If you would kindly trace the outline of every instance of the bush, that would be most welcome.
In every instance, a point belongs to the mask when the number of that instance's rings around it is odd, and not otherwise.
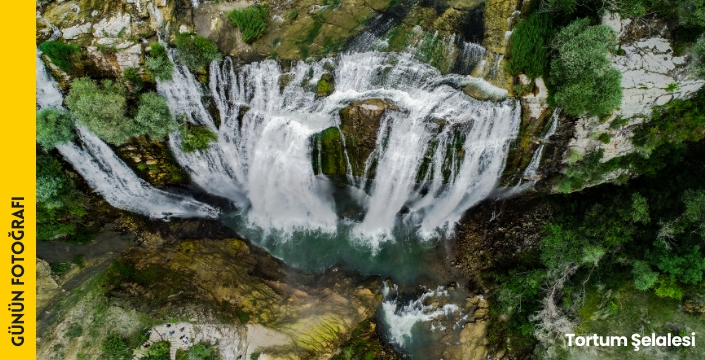
[[[67,73],[71,70],[71,66],[70,58],[72,54],[80,51],[79,47],[73,45],[69,45],[54,41],[47,41],[39,45],[39,50],[50,58],[51,62]]]
[[[551,17],[545,13],[534,13],[518,24],[511,37],[511,55],[509,59],[509,70],[514,76],[523,71],[528,77],[533,78],[540,77],[544,75],[548,69],[549,54],[548,44],[553,32],[553,25]]]
[[[128,138],[137,134],[136,130],[131,128],[125,116],[126,106],[126,90],[123,85],[104,79],[99,87],[91,78],[79,78],[72,82],[70,91],[65,100],[67,105],[76,117],[78,121],[104,140],[115,145],[122,145]]]
[[[652,270],[648,263],[644,261],[636,261],[633,266],[632,273],[634,277],[634,285],[637,290],[644,291],[652,288],[658,279],[659,273]]]
[[[556,89],[554,97],[555,101],[566,113],[577,116],[586,112],[592,115],[605,115],[609,113],[620,105],[622,94],[621,83],[621,73],[610,65],[609,52],[616,47],[616,35],[612,29],[604,25],[589,26],[589,18],[575,21],[560,31],[552,41],[552,47],[557,51],[557,56],[551,63],[551,81]]]
[[[692,48],[691,52],[694,59],[696,60],[692,62],[692,67],[696,75],[700,77],[705,77],[705,41],[700,41],[695,44]]]
[[[104,356],[103,359],[108,360],[127,360],[132,358],[132,351],[128,347],[125,340],[119,334],[113,333],[104,339],[101,345],[101,350]]]
[[[37,239],[43,241],[51,240],[58,236],[62,235],[77,236],[76,225],[81,223],[80,218],[85,215],[87,200],[75,187],[74,183],[63,171],[59,162],[51,156],[41,155],[37,157],[36,169],[37,215]],[[65,240],[71,242],[75,242],[73,237]]]
[[[181,33],[176,38],[177,52],[179,61],[192,71],[196,72],[207,66],[214,60],[221,60],[222,56],[218,50],[217,45],[207,39],[207,38],[190,33]]]
[[[219,359],[218,350],[212,346],[204,343],[200,343],[195,345],[188,349],[187,353],[190,359],[195,360],[215,360]]]
[[[206,127],[202,126],[195,126],[183,125],[179,128],[182,138],[182,149],[186,152],[194,152],[198,150],[204,150],[208,148],[210,142],[217,141],[218,135]]]
[[[72,324],[67,331],[66,335],[70,338],[75,338],[82,335],[83,331],[82,327],[78,324]]]
[[[158,43],[152,43],[150,46],[151,50],[145,62],[145,66],[150,76],[155,79],[165,81],[171,80],[173,76],[174,65],[168,57],[167,52],[165,47]]]
[[[170,133],[178,129],[178,126],[168,107],[165,99],[153,92],[141,94],[140,98],[138,111],[135,120],[139,128],[138,133],[145,134],[156,140],[163,140]]]
[[[268,4],[254,4],[242,10],[236,9],[226,14],[231,23],[236,26],[242,31],[243,39],[246,43],[250,43],[263,35],[266,30],[269,13]]]
[[[73,120],[70,114],[63,110],[49,108],[38,111],[36,118],[36,140],[42,147],[46,151],[51,150],[55,145],[67,143],[73,140],[75,136],[73,129]]]
[[[66,103],[80,122],[105,141],[117,145],[123,144],[131,137],[142,135],[148,135],[156,139],[162,139],[171,132],[175,131],[177,126],[164,99],[155,93],[146,93],[141,95],[135,118],[125,117],[126,103],[126,89],[120,84],[105,79],[100,87],[92,80],[88,78],[81,78],[73,81],[69,94],[66,98]]]
[[[695,142],[705,138],[705,90],[701,90],[689,100],[676,99],[662,106],[654,108],[650,120],[644,123],[640,128],[636,129],[632,141],[645,154],[649,155],[657,148],[668,143],[681,143],[685,141]]]
[[[171,344],[167,341],[161,341],[152,344],[148,349],[145,354],[146,355],[140,359],[147,360],[170,360],[170,348]]]

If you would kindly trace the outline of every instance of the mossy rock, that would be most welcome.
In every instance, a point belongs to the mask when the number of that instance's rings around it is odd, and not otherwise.
[[[317,83],[317,88],[316,92],[318,97],[324,97],[328,96],[333,93],[335,89],[334,86],[334,81],[333,77],[331,73],[324,73],[321,78]]]

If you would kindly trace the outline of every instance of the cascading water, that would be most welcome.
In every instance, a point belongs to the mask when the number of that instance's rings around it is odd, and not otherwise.
[[[80,139],[81,147],[74,143],[56,145],[57,149],[64,157],[83,177],[91,187],[101,194],[110,204],[118,208],[128,210],[155,218],[167,219],[171,217],[201,217],[214,218],[218,216],[219,211],[210,206],[195,200],[188,196],[157,189],[138,177],[124,162],[120,160],[110,147],[96,136],[82,126],[77,126],[77,132]],[[62,107],[63,97],[57,86],[56,82],[49,76],[40,57],[40,52],[37,52],[37,109]]]
[[[300,62],[285,74],[274,60],[251,64],[236,69],[231,59],[211,64],[209,88],[205,90],[189,71],[179,66],[172,81],[158,83],[159,93],[166,97],[173,113],[194,124],[205,126],[218,133],[218,141],[202,152],[186,153],[181,150],[179,135],[172,136],[171,148],[180,164],[191,174],[192,180],[208,192],[227,198],[248,209],[247,220],[251,226],[290,234],[296,230],[335,232],[339,224],[329,183],[323,176],[315,176],[312,167],[310,137],[341,122],[337,112],[355,100],[382,99],[392,102],[400,111],[389,111],[377,140],[377,172],[370,193],[360,201],[366,213],[363,222],[354,225],[353,235],[375,249],[381,241],[393,239],[392,230],[403,220],[406,224],[419,227],[424,235],[434,234],[439,227],[451,228],[465,209],[485,197],[492,189],[503,166],[509,142],[518,132],[519,108],[515,101],[481,102],[463,94],[457,88],[479,80],[467,76],[441,75],[438,70],[414,60],[411,55],[369,52],[342,55],[337,59],[327,59],[311,64]],[[328,97],[318,97],[311,90],[330,64],[334,67],[335,91]],[[438,142],[430,167],[436,173],[426,176],[423,184],[417,183],[417,175],[432,141]],[[459,135],[463,138],[450,168],[446,163],[446,145]],[[215,104],[219,126],[201,100],[210,93]],[[283,75],[292,79],[289,84],[280,88],[280,79]],[[397,215],[405,209],[409,210],[403,219]],[[441,176],[441,168],[450,172]]]
[[[537,173],[540,163],[543,151],[546,143],[550,137],[554,135],[557,129],[558,125],[558,119],[560,115],[560,108],[556,108],[553,113],[551,119],[551,125],[549,129],[542,139],[541,143],[537,149],[534,153],[531,160],[529,164],[525,170],[522,178],[525,179],[535,180],[537,177]]]

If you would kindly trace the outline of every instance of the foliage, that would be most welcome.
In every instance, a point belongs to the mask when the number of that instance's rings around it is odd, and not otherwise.
[[[512,33],[511,42],[511,55],[509,59],[509,70],[514,76],[521,72],[532,78],[542,77],[547,72],[549,65],[549,43],[550,39],[553,34],[553,22],[551,16],[545,13],[533,13],[526,19],[520,22]]]
[[[209,344],[205,343],[199,343],[189,348],[187,352],[189,359],[196,360],[219,360],[218,350],[213,346]]]
[[[147,350],[144,357],[140,358],[146,360],[170,360],[170,348],[171,344],[167,341],[161,341],[152,344]]]
[[[132,358],[132,351],[127,347],[126,340],[116,333],[112,333],[106,337],[103,341],[101,345],[101,350],[103,354],[103,359],[108,360],[128,360]]]
[[[44,241],[51,240],[59,236],[68,236],[65,240],[70,242],[83,241],[83,237],[78,236],[76,225],[81,223],[80,218],[85,215],[87,200],[76,188],[73,182],[62,169],[61,164],[55,158],[45,155],[38,155],[36,166],[37,218],[37,239]]]
[[[218,49],[217,45],[206,38],[192,33],[181,33],[176,38],[177,53],[179,61],[192,71],[197,72],[209,65],[213,61],[222,59],[222,56]]]
[[[71,64],[70,59],[73,54],[79,52],[80,48],[76,46],[64,44],[56,41],[47,41],[39,45],[39,50],[50,58],[51,62],[67,73],[71,70]]]
[[[130,128],[130,123],[125,119],[126,103],[126,90],[123,85],[107,80],[103,80],[100,86],[89,78],[79,78],[72,82],[70,91],[65,100],[67,105],[79,122],[107,142],[119,145],[125,142],[128,138],[137,134],[135,130]]]
[[[71,325],[67,331],[66,335],[70,338],[75,338],[82,335],[83,333],[83,328],[78,324],[75,323]]]
[[[144,83],[140,75],[138,74],[136,69],[131,67],[127,67],[124,71],[123,79],[125,83],[131,84],[133,91],[137,92],[141,91],[144,87]]]
[[[268,6],[265,2],[264,4],[254,4],[241,10],[235,9],[228,13],[227,16],[231,23],[239,28],[242,33],[243,39],[246,43],[250,43],[263,35],[266,30],[267,25],[267,21],[269,17],[269,10]],[[291,13],[289,13],[289,19],[297,16],[294,10],[294,16],[291,17]]]
[[[164,81],[168,81],[172,79],[174,70],[174,65],[169,58],[165,47],[158,43],[151,43],[149,55],[145,61],[145,66],[150,76],[155,79]]]
[[[210,143],[218,140],[218,135],[206,127],[202,126],[189,126],[187,123],[179,127],[179,131],[182,137],[182,149],[186,152],[193,152],[207,149]]]
[[[171,132],[175,131],[177,126],[164,99],[155,93],[145,93],[140,96],[138,109],[135,118],[126,117],[125,112],[127,107],[126,88],[120,84],[105,79],[99,87],[93,80],[86,78],[81,78],[73,81],[69,94],[66,98],[66,102],[78,121],[105,141],[117,145],[123,144],[131,137],[142,135],[148,135],[156,139],[162,139]]]
[[[72,265],[69,263],[50,263],[50,268],[53,274],[60,276],[70,269]]]
[[[637,290],[644,291],[652,288],[658,279],[659,273],[652,270],[648,263],[640,260],[635,262],[633,266],[632,273],[634,277],[634,285]]]
[[[656,148],[666,143],[680,143],[686,141],[697,141],[705,137],[705,90],[700,90],[689,100],[676,99],[662,106],[654,108],[650,120],[644,123],[640,128],[636,129],[632,142],[643,151],[646,155],[650,155]]]
[[[36,140],[42,147],[46,151],[51,150],[55,145],[67,143],[73,140],[75,136],[73,130],[74,126],[72,117],[68,112],[58,109],[46,108],[38,112],[36,118]]]
[[[140,96],[138,112],[134,120],[137,126],[136,131],[141,134],[146,134],[156,140],[163,140],[169,134],[177,130],[178,126],[168,107],[166,100],[162,97],[151,91]]]
[[[620,105],[622,96],[621,81],[621,73],[611,65],[609,54],[616,46],[616,35],[612,29],[604,25],[590,26],[589,18],[575,21],[559,31],[552,41],[552,46],[558,56],[551,62],[551,81],[555,89],[554,100],[566,113],[578,116],[586,112],[592,115],[604,115],[609,113]]]
[[[663,276],[658,279],[657,285],[655,289],[656,296],[673,298],[679,300],[683,297],[683,291],[676,281],[671,277]]]

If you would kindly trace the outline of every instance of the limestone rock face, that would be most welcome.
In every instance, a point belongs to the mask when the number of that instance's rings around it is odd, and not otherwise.
[[[110,74],[120,78],[127,67],[138,68],[143,61],[144,47],[147,43],[157,41],[156,34],[160,31],[165,37],[171,21],[175,18],[176,0],[110,0],[96,3],[77,0],[72,1],[52,2],[38,9],[37,16],[37,41],[42,42],[48,40],[63,40],[71,44],[87,48],[86,57],[101,71],[106,75]]]
[[[670,43],[661,32],[645,33],[638,27],[665,28],[653,25],[637,24],[628,19],[621,19],[615,13],[603,16],[603,23],[611,27],[619,34],[622,52],[612,57],[612,65],[622,73],[623,98],[620,107],[607,119],[585,116],[579,118],[575,125],[574,135],[569,144],[568,150],[564,155],[564,161],[568,160],[571,150],[584,154],[593,152],[601,149],[605,150],[602,162],[637,151],[631,142],[633,129],[650,116],[654,106],[663,105],[675,99],[686,99],[705,85],[705,80],[695,78],[688,71],[690,56],[674,56]],[[623,126],[611,127],[611,122],[618,118],[629,119]],[[604,145],[597,137],[601,134],[609,134],[610,142]],[[609,181],[624,173],[619,171],[605,177],[602,181]],[[638,34],[647,34],[641,38]]]
[[[37,259],[36,269],[37,281],[37,312],[39,313],[55,296],[63,291],[61,287],[59,286],[51,275],[51,270],[48,263],[42,259]]]

